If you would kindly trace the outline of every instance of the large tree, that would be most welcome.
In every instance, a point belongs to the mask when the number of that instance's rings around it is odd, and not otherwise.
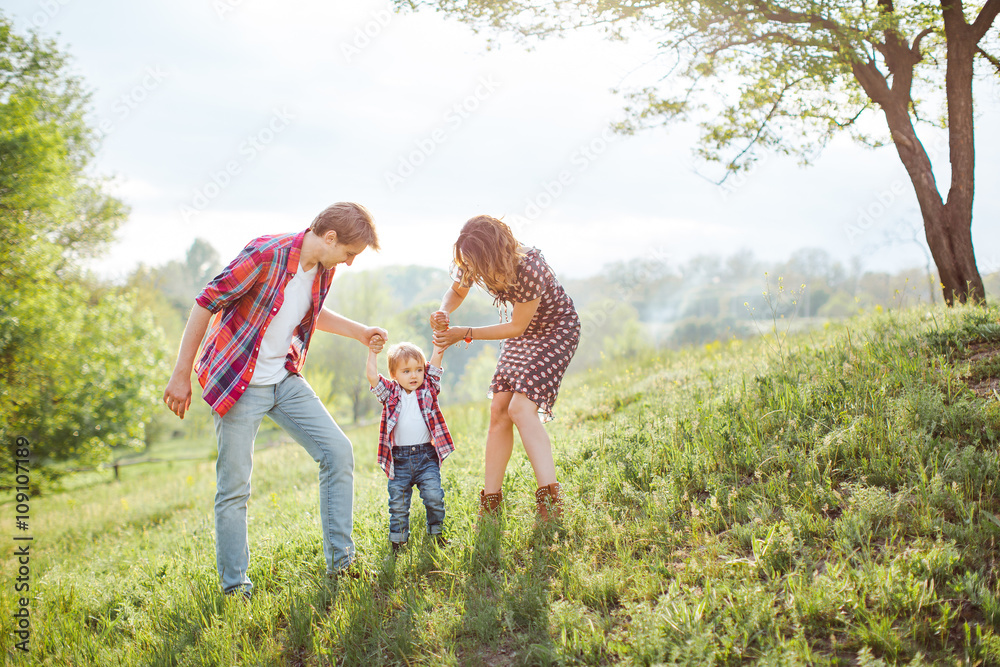
[[[746,168],[767,151],[798,155],[807,161],[832,137],[843,130],[873,146],[891,140],[913,184],[946,302],[984,301],[983,284],[976,265],[971,236],[975,160],[973,82],[978,60],[992,77],[1000,71],[995,32],[989,34],[1000,7],[1000,0],[972,3],[953,0],[930,2],[791,0],[776,2],[757,0],[393,0],[400,9],[432,6],[479,29],[510,30],[525,38],[542,37],[580,28],[603,26],[613,38],[654,39],[664,68],[654,85],[628,93],[627,118],[618,126],[625,132],[682,118],[697,118],[703,131],[698,151],[701,157],[722,163],[730,173]],[[929,154],[915,130],[921,120],[946,130],[951,179],[942,198]],[[888,130],[872,134],[865,112],[879,110]]]
[[[31,442],[32,465],[41,475],[55,471],[52,464],[72,459],[93,462],[106,459],[115,445],[143,445],[144,428],[157,404],[154,388],[163,369],[163,338],[134,296],[92,284],[81,268],[80,259],[97,255],[106,247],[128,212],[124,204],[103,191],[103,181],[93,176],[91,164],[99,140],[96,132],[85,122],[89,96],[64,55],[53,42],[31,34],[18,36],[7,19],[0,15],[0,464],[11,471],[15,437],[24,436]]]

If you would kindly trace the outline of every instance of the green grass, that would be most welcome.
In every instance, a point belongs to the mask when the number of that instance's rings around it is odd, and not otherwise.
[[[441,549],[415,531],[410,548],[395,560],[388,551],[385,479],[375,463],[375,426],[350,432],[356,451],[355,537],[366,576],[334,583],[326,581],[318,526],[315,464],[296,444],[258,451],[250,513],[254,599],[248,607],[221,596],[214,567],[213,525],[214,463],[210,460],[123,468],[121,482],[91,484],[31,501],[31,654],[22,655],[12,647],[15,563],[12,540],[0,545],[0,643],[10,665],[306,665],[787,664],[791,665],[1000,664],[998,553],[1000,530],[1000,398],[985,390],[1000,372],[991,350],[1000,349],[1000,316],[995,309],[919,309],[873,315],[782,339],[733,342],[614,364],[568,378],[550,430],[569,507],[560,529],[537,529],[533,520],[533,476],[523,453],[515,452],[505,486],[506,514],[500,525],[475,521],[488,405],[450,407],[446,414],[459,448],[443,467],[451,545]],[[410,519],[418,529],[425,517],[417,500]]]

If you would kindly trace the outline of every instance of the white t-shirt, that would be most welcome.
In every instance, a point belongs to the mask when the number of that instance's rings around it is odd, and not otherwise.
[[[431,435],[420,409],[416,391],[408,393],[401,389],[398,418],[391,435],[392,445],[397,446],[417,445],[431,442]]]
[[[300,267],[284,288],[284,299],[282,305],[269,324],[261,341],[253,375],[250,382],[251,385],[267,385],[276,384],[283,380],[289,373],[284,367],[294,331],[312,307],[312,287],[319,265],[318,263],[309,271],[305,271]]]

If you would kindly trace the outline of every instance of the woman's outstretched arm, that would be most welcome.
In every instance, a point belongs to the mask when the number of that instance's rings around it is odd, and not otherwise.
[[[498,340],[516,337],[524,333],[534,316],[539,306],[541,299],[540,297],[531,301],[513,304],[511,321],[495,325],[476,327],[452,326],[446,329],[438,329],[434,331],[434,344],[443,347],[448,347],[470,336],[474,340]]]
[[[456,282],[450,286],[448,291],[443,296],[440,309],[430,316],[430,325],[434,331],[440,331],[448,328],[449,314],[457,309],[463,302],[469,291],[470,287],[463,287],[460,283]]]

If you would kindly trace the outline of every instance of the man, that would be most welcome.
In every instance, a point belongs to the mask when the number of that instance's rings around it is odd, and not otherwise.
[[[217,566],[225,594],[251,597],[253,586],[248,577],[249,555],[247,516],[254,439],[264,415],[269,416],[302,445],[319,464],[320,513],[328,574],[337,576],[352,563],[353,446],[300,373],[313,332],[317,329],[356,339],[367,346],[376,334],[387,340],[386,330],[355,322],[322,307],[337,264],[350,264],[365,248],[379,249],[373,218],[366,208],[356,203],[336,203],[320,213],[308,228],[300,233],[259,237],[252,242],[199,294],[184,331],[176,364],[164,393],[164,403],[182,419],[192,403],[191,371],[196,370],[205,400],[212,406],[218,443],[217,488],[215,503]],[[196,367],[194,361],[211,319],[211,326]]]

